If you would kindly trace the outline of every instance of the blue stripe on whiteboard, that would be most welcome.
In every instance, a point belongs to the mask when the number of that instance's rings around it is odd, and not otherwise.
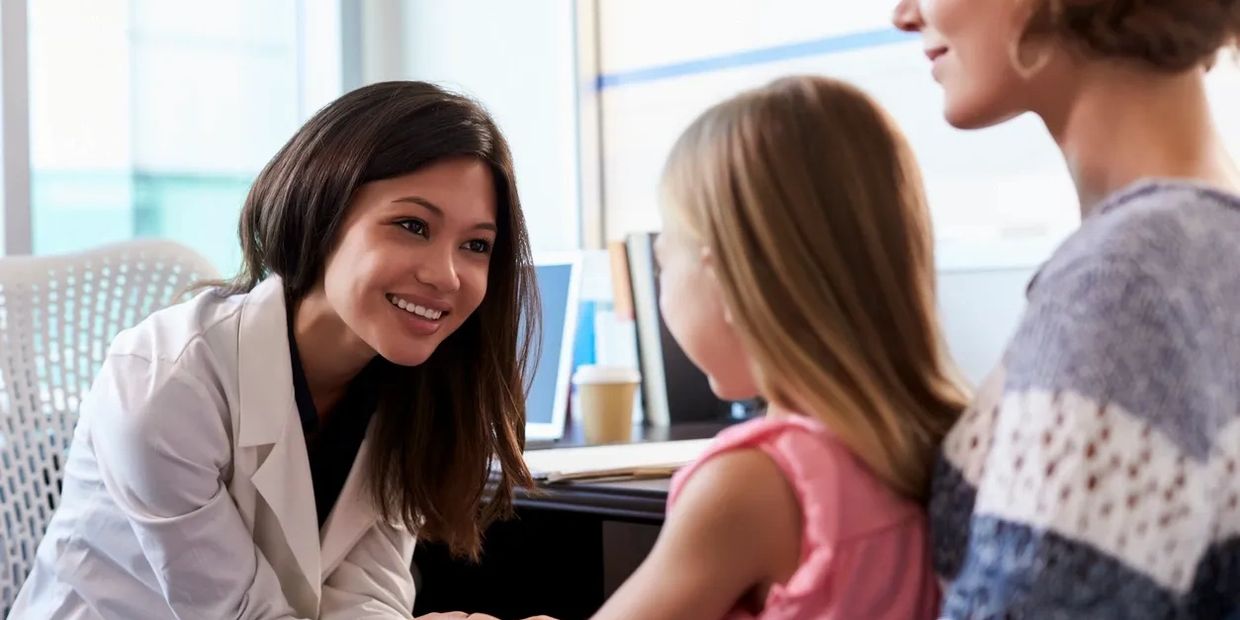
[[[742,51],[717,56],[602,75],[598,77],[596,86],[598,90],[662,80],[721,70],[819,55],[837,53],[916,40],[917,36],[892,29],[881,29],[763,48]]]

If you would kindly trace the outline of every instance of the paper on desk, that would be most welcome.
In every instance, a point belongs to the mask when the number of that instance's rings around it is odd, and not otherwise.
[[[660,442],[535,450],[525,452],[525,460],[534,478],[551,482],[579,479],[623,476],[634,477],[669,476],[677,469],[692,462],[703,453],[710,439]]]

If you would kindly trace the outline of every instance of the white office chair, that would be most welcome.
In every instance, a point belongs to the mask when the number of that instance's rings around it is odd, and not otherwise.
[[[81,401],[101,365],[111,340],[121,331],[172,302],[194,282],[217,276],[211,265],[195,251],[169,241],[139,240],[68,255],[0,258],[0,617],[5,617],[33,561],[35,550],[59,501],[62,471]]]

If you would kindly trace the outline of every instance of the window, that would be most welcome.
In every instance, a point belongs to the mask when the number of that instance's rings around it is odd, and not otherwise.
[[[339,8],[334,16],[314,0],[222,0],[204,5],[145,0],[41,0],[29,3],[29,81],[33,252],[40,253],[71,251],[139,236],[165,236],[196,248],[226,274],[235,271],[240,258],[236,227],[240,208],[253,177],[317,106],[339,94]],[[321,61],[323,48],[334,49],[335,63],[314,67],[314,76],[306,65],[310,47]]]
[[[607,236],[615,239],[630,231],[659,228],[656,188],[661,168],[675,138],[699,113],[717,101],[783,75],[801,73],[830,75],[858,84],[888,109],[908,136],[922,166],[935,222],[939,265],[946,270],[1026,267],[1039,263],[1080,222],[1074,189],[1059,152],[1033,115],[985,131],[963,132],[950,128],[941,117],[942,91],[931,77],[918,38],[895,31],[889,23],[894,2],[854,2],[810,0],[777,0],[770,2],[687,0],[672,3],[655,0],[601,1],[599,11],[600,101],[603,181]],[[1240,69],[1231,61],[1215,70],[1210,82],[1222,126],[1236,152],[1240,155],[1240,112],[1221,103],[1240,100]]]
[[[942,92],[929,73],[919,38],[895,31],[889,21],[895,1],[773,0],[761,3],[739,0],[599,0],[597,23],[599,77],[596,86],[601,148],[601,184],[606,238],[617,239],[632,231],[660,229],[656,190],[664,161],[676,137],[703,110],[722,99],[786,74],[823,74],[854,82],[875,97],[892,115],[908,137],[922,167],[935,226],[941,315],[949,344],[966,376],[977,382],[996,362],[1024,307],[1024,288],[1035,267],[1080,223],[1075,192],[1060,153],[1033,115],[984,131],[964,132],[952,129],[942,118]],[[1210,87],[1220,126],[1236,156],[1240,150],[1240,65],[1230,58],[1211,73]]]

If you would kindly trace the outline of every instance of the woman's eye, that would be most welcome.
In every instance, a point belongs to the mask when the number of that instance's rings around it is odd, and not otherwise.
[[[484,240],[473,240],[466,243],[464,247],[468,250],[475,253],[484,254],[489,253],[491,249],[491,244]]]
[[[427,226],[425,222],[415,219],[408,219],[397,222],[397,224],[412,233],[423,237],[427,236]]]

